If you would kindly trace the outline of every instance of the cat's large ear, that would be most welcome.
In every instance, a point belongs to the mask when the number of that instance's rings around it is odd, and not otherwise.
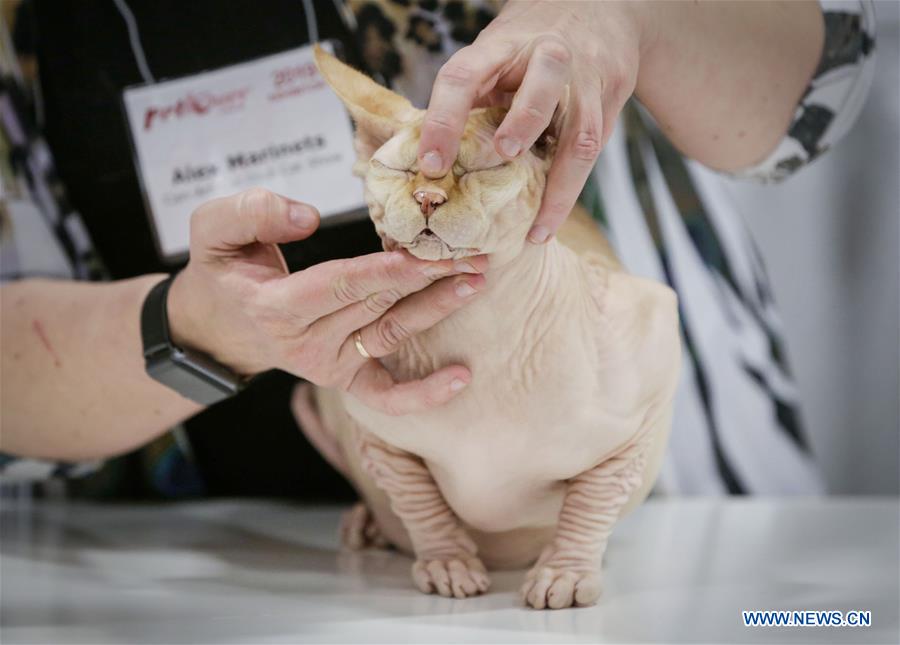
[[[381,86],[365,75],[340,61],[316,44],[314,51],[314,59],[319,72],[346,106],[356,124],[356,148],[360,159],[367,162],[377,149],[397,132],[404,122],[409,120],[415,116],[416,110],[407,99]]]

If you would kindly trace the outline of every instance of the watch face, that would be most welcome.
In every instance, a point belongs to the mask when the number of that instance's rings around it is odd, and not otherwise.
[[[171,350],[148,358],[146,362],[146,371],[152,378],[174,390],[187,398],[204,405],[210,405],[234,394],[240,389],[240,380],[221,366],[204,356],[172,348]]]

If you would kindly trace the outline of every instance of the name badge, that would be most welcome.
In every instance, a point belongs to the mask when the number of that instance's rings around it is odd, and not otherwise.
[[[355,157],[352,128],[348,113],[314,66],[312,47],[308,46],[260,59],[183,78],[126,89],[123,98],[141,184],[161,256],[169,261],[184,257],[189,247],[189,224],[191,212],[201,203],[258,185],[318,208],[324,221],[365,215],[362,183],[351,174]]]

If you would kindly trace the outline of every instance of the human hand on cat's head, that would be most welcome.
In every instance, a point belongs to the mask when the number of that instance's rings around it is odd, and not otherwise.
[[[450,170],[440,177],[427,177],[418,163],[417,155],[425,111],[414,108],[406,98],[381,86],[319,48],[315,52],[316,63],[322,75],[345,105],[356,123],[355,144],[357,155],[354,173],[364,178],[370,215],[386,251],[402,249],[423,260],[458,260],[483,254],[490,256],[492,268],[500,267],[519,256],[526,244],[526,236],[537,214],[556,145],[553,137],[544,137],[517,158],[508,160],[499,155],[492,144],[494,134],[508,110],[502,107],[475,108],[468,113]]]
[[[208,202],[197,209],[191,217],[190,262],[171,285],[168,301],[170,331],[175,344],[206,353],[238,373],[249,375],[277,367],[322,386],[340,388],[354,395],[370,407],[391,414],[406,414],[441,405],[457,395],[472,380],[468,368],[450,364],[419,380],[397,383],[377,359],[394,352],[412,335],[424,331],[469,302],[484,285],[485,256],[468,257],[464,262],[427,262],[403,252],[386,252],[322,263],[290,274],[277,244],[308,238],[319,226],[319,213],[312,207],[262,189],[252,189],[239,194]]]
[[[473,44],[456,52],[439,71],[422,127],[418,153],[419,167],[430,177],[442,177],[454,162],[471,108],[486,105],[510,107],[492,140],[498,154],[508,160],[517,158],[534,144],[553,121],[559,119],[558,143],[539,212],[527,237],[533,243],[545,243],[567,218],[592,169],[598,155],[612,133],[615,120],[635,88],[643,27],[643,2],[542,2],[528,0],[520,2],[508,1],[496,19],[481,32]]]

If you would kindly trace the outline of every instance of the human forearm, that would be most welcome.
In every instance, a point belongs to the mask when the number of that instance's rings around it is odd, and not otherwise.
[[[259,188],[205,203],[191,217],[191,259],[172,284],[167,301],[169,331],[174,344],[205,354],[245,377],[277,367],[320,385],[344,389],[375,409],[397,414],[436,407],[456,396],[472,377],[463,365],[446,365],[420,380],[396,382],[377,358],[393,353],[410,336],[420,333],[464,305],[484,285],[485,256],[468,257],[464,262],[419,260],[405,253],[380,253],[319,264],[290,274],[277,244],[303,240],[315,231],[320,219],[315,209]],[[2,365],[0,371],[0,450],[23,456],[70,460],[100,457],[122,452],[144,443],[201,408],[145,375],[139,319],[145,296],[165,276],[149,275],[137,279],[104,284],[31,280],[0,287],[2,322]]]
[[[824,26],[818,1],[736,1],[732,2],[663,0],[638,5],[643,26],[642,47],[636,93],[660,124],[668,137],[684,154],[714,168],[727,171],[738,170],[762,161],[784,135],[794,110],[820,59],[824,37]]]
[[[149,440],[199,410],[199,406],[149,378],[144,371],[138,316],[146,293],[164,276],[159,275],[103,284],[76,283],[59,281],[29,280],[0,287],[0,312],[2,316],[2,366],[0,382],[0,450],[13,454],[52,459],[73,460],[97,458],[125,452]]]

